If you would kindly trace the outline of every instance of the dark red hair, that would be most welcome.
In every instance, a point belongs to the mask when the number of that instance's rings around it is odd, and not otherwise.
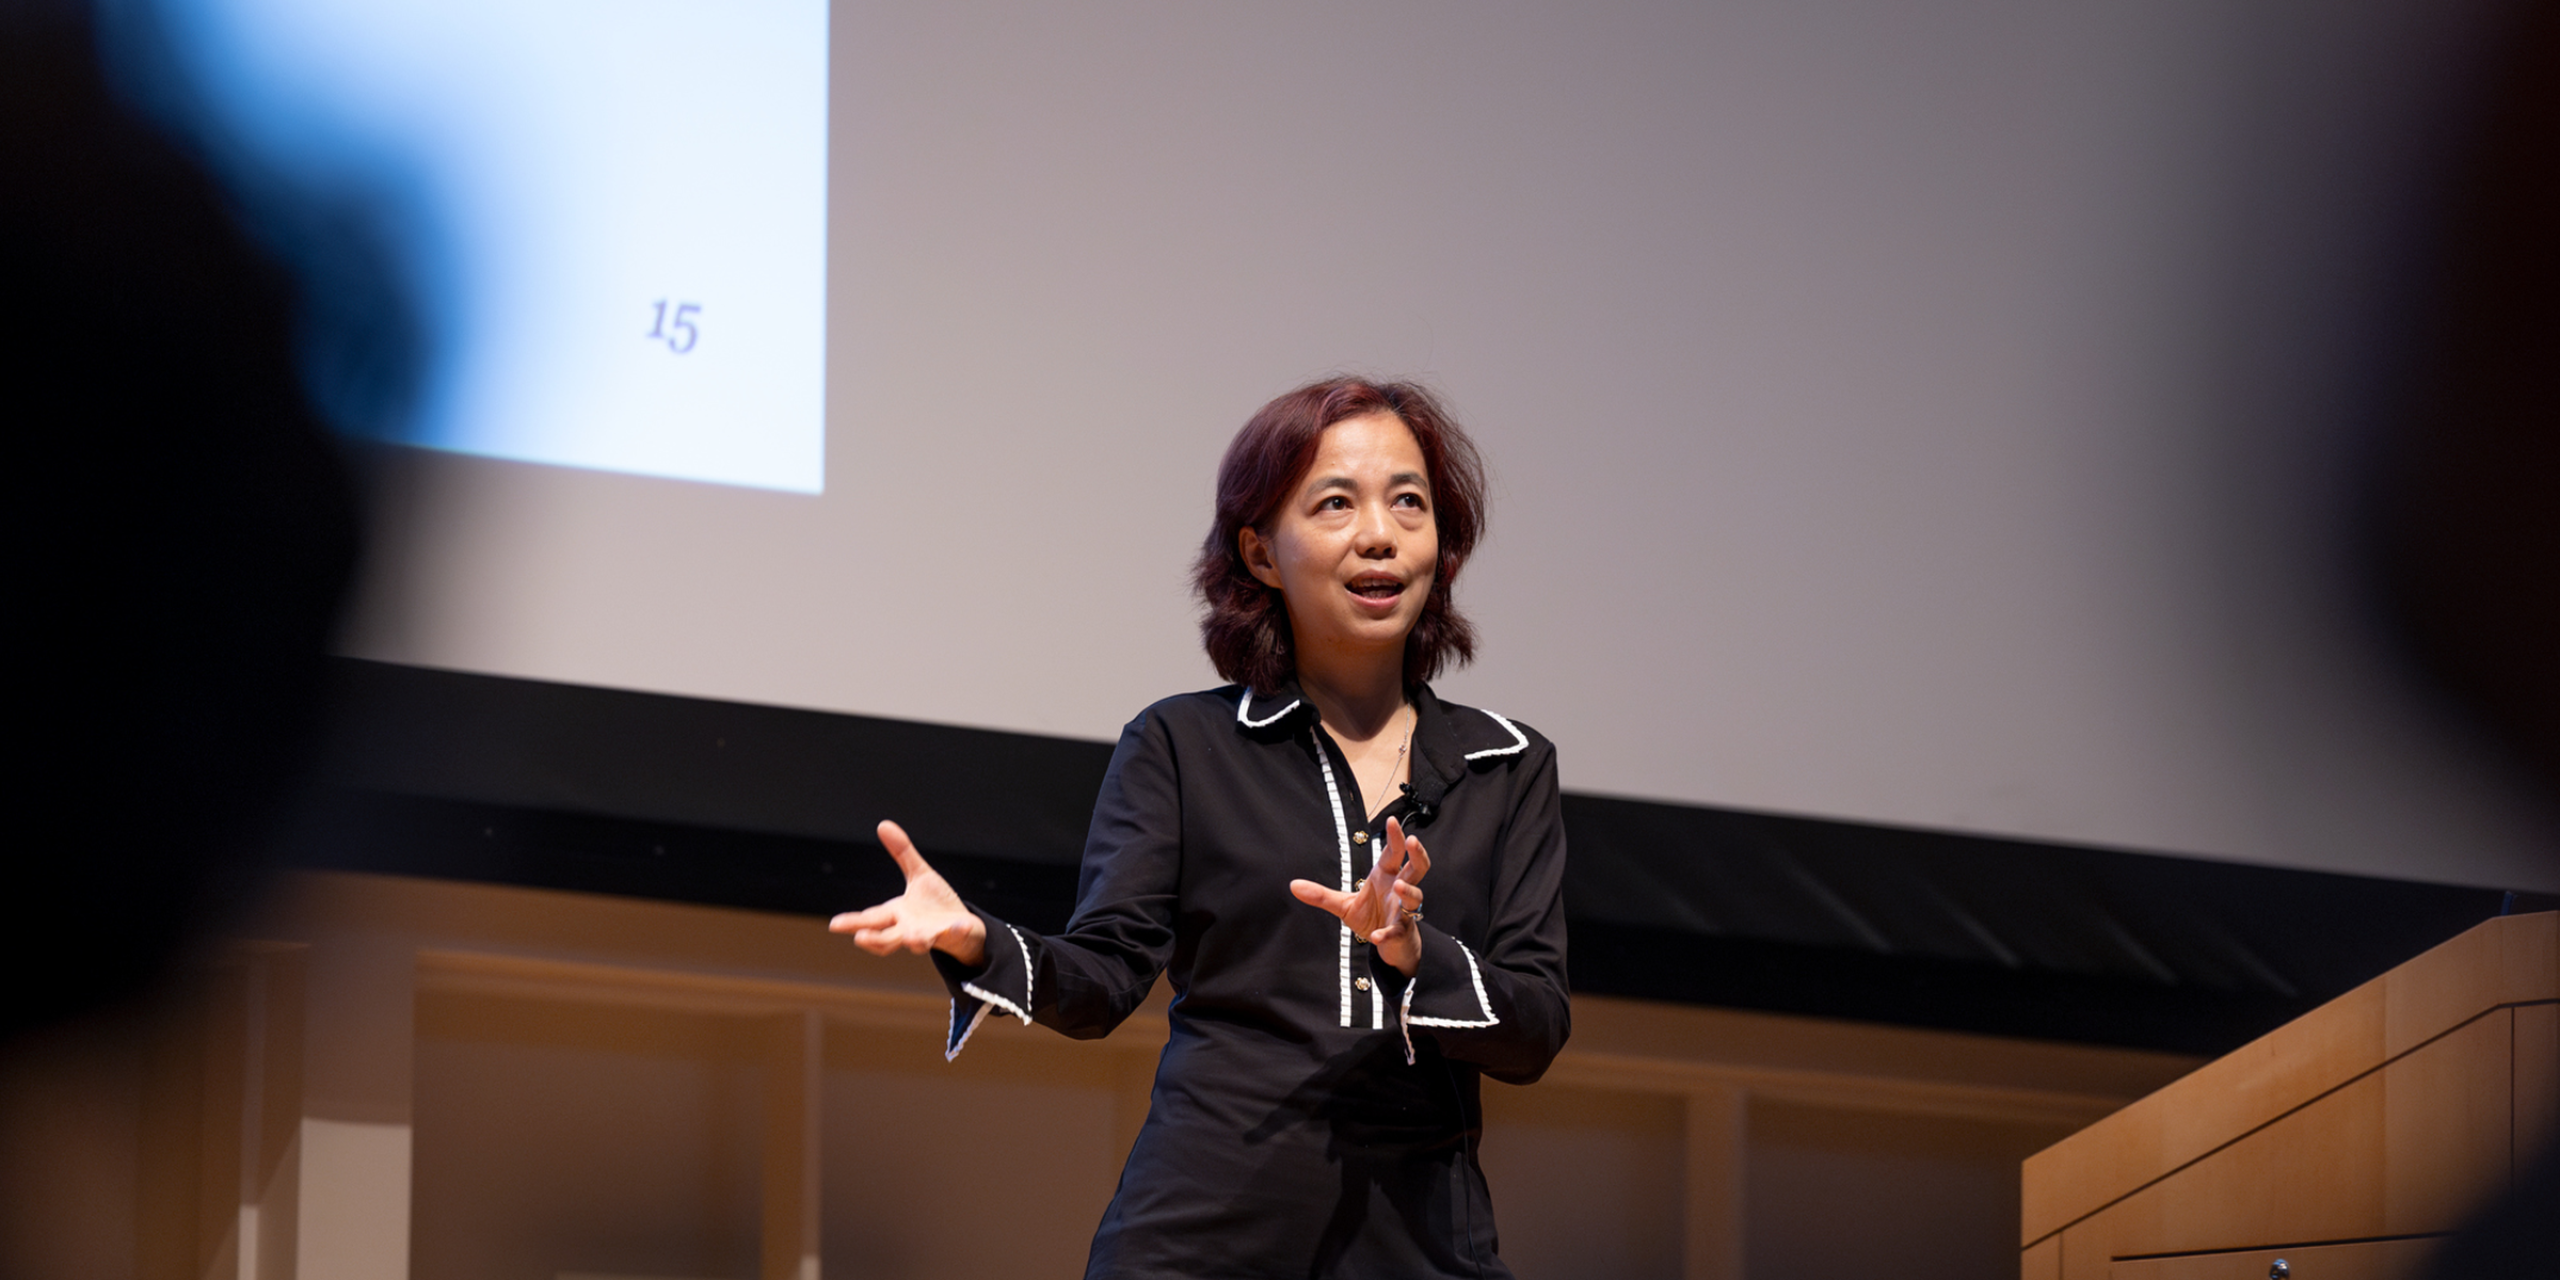
[[[1381,413],[1397,417],[1411,432],[1425,460],[1439,545],[1434,580],[1420,617],[1405,643],[1404,678],[1408,685],[1427,681],[1453,662],[1463,664],[1474,657],[1475,630],[1454,606],[1451,589],[1482,533],[1485,496],[1481,457],[1473,442],[1431,393],[1414,384],[1344,377],[1319,381],[1283,394],[1262,407],[1232,439],[1218,471],[1214,523],[1194,568],[1194,587],[1207,608],[1201,622],[1204,647],[1222,678],[1268,693],[1295,673],[1294,645],[1281,593],[1254,578],[1243,560],[1238,533],[1249,526],[1266,535],[1282,504],[1311,469],[1325,429],[1344,420]]]

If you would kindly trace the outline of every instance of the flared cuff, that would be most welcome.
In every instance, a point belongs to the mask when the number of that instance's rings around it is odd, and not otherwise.
[[[1426,923],[1416,925],[1422,935],[1419,962],[1415,975],[1403,983],[1399,1001],[1399,1025],[1403,1034],[1408,1065],[1416,1062],[1413,1028],[1484,1029],[1499,1024],[1486,990],[1481,965],[1475,953],[1462,942]]]
[[[983,964],[969,967],[937,949],[930,956],[951,995],[951,1016],[946,1048],[946,1061],[954,1059],[992,1010],[1007,1014],[1027,1025],[1032,1021],[1035,970],[1028,939],[1020,930],[972,906],[971,911],[981,920],[985,934],[985,955]]]

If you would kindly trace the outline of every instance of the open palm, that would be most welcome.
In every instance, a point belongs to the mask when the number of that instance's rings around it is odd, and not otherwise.
[[[898,896],[860,911],[842,913],[830,919],[830,932],[851,934],[856,945],[880,956],[902,949],[920,954],[937,949],[970,966],[984,963],[985,926],[938,873],[928,865],[899,825],[885,820],[876,829],[879,838],[906,877],[906,890]]]

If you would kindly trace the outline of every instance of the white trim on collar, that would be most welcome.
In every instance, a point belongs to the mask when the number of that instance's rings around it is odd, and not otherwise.
[[[1249,728],[1266,727],[1293,712],[1301,705],[1301,701],[1295,699],[1285,707],[1260,720],[1249,718],[1252,689],[1248,686],[1244,691],[1237,708],[1237,721]]]
[[[1470,761],[1491,757],[1516,754],[1525,750],[1530,742],[1521,730],[1507,718],[1490,710],[1476,709],[1493,720],[1512,735],[1514,742],[1511,746],[1485,749],[1467,753],[1463,758]]]

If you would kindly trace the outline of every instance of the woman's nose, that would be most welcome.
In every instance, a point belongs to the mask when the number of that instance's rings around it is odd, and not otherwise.
[[[1376,558],[1393,554],[1396,546],[1397,524],[1382,504],[1362,507],[1362,516],[1357,527],[1358,547],[1363,554]]]

